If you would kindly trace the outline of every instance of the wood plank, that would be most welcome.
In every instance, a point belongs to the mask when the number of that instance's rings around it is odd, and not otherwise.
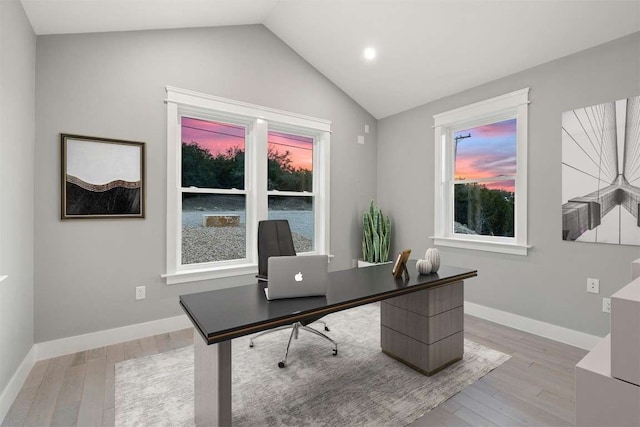
[[[496,369],[479,380],[485,382],[491,386],[499,390],[503,390],[515,396],[526,398],[534,398],[544,390],[537,385],[533,385],[512,376],[508,373],[502,371],[502,369]]]
[[[513,348],[505,345],[501,343],[496,340],[495,341],[481,336],[469,331],[465,322],[464,331],[464,336],[465,338],[475,342],[491,348],[509,355],[513,356],[514,352]]]
[[[513,425],[531,426],[550,425],[561,425],[566,422],[556,417],[551,416],[547,416],[540,410],[530,405],[518,404],[515,398],[510,400],[502,399],[499,393],[492,395],[485,393],[473,385],[471,385],[461,392],[477,401],[515,421]],[[504,425],[504,422],[498,422],[499,425]],[[497,422],[493,418],[492,421]]]
[[[106,355],[106,351],[105,347],[98,347],[100,348],[95,348],[88,351],[87,357],[87,361],[88,360],[99,358],[104,358]]]
[[[124,360],[128,360],[137,358],[141,356],[142,352],[141,346],[139,340],[133,340],[124,343]]]
[[[194,335],[194,328],[188,328],[182,330],[174,331],[169,333],[171,344],[174,349],[182,348],[191,345],[193,345],[194,341],[193,339]]]
[[[518,408],[540,422],[536,425],[555,426],[573,425],[572,421],[557,416],[544,409],[541,408],[532,403],[533,399],[524,400],[500,391],[492,397],[502,402],[509,408]]]
[[[449,399],[437,406],[445,410],[451,414],[455,413],[459,408],[460,410],[461,405],[453,399],[449,397]]]
[[[111,409],[115,407],[115,376],[109,376],[105,378],[104,393],[103,408],[105,411]]]
[[[73,357],[72,356],[71,366],[73,366],[82,365],[86,363],[87,357],[87,351],[81,351],[72,355]]]
[[[57,399],[61,388],[64,375],[72,359],[71,355],[67,355],[51,359],[41,383],[34,397],[32,404],[23,425],[32,426],[50,425]]]
[[[115,405],[115,365],[120,362],[124,361],[124,343],[107,346],[105,350],[106,357],[105,368],[105,379],[103,403],[104,412],[106,417],[109,411],[114,409]],[[111,422],[109,418],[102,422],[108,424]],[[115,411],[114,414],[113,423],[115,423]]]
[[[45,360],[36,362],[28,375],[26,380],[9,410],[2,423],[2,427],[23,425],[25,421],[36,395],[38,389],[43,379],[49,365],[50,360]]]
[[[158,349],[155,340],[153,336],[149,336],[151,337],[147,337],[140,339],[141,353],[143,355],[147,355],[156,354],[158,353]]]
[[[497,425],[519,425],[519,420],[514,419],[497,410],[493,409],[491,406],[472,397],[471,394],[476,396],[483,395],[483,393],[476,390],[475,392],[471,391],[468,393],[466,389],[451,398],[460,403],[462,407],[470,410]],[[490,395],[487,400],[491,399]]]
[[[64,405],[57,405],[51,422],[51,426],[61,427],[64,426],[69,427],[77,425],[77,419],[79,410],[80,402],[74,402]]]
[[[124,343],[120,343],[118,344],[110,345],[106,347],[106,377],[113,377],[115,374],[114,365],[125,360],[124,351]]]
[[[432,427],[443,426],[466,427],[472,425],[467,422],[443,409],[440,405],[425,414],[420,418],[409,424],[407,427]]]
[[[51,424],[57,426],[74,426],[77,422],[78,411],[81,401],[86,369],[86,363],[80,365],[70,366],[67,370],[64,377],[62,385],[56,405]]]
[[[28,414],[39,386],[33,386],[27,388],[23,387],[19,392],[16,398],[12,404],[7,414],[2,422],[1,426],[4,427],[19,426],[23,425]]]
[[[162,334],[154,336],[158,350],[159,353],[163,353],[169,351],[173,349],[170,338],[169,333],[164,333],[166,334]]]
[[[102,424],[104,406],[105,371],[106,363],[106,357],[92,359],[87,362],[85,381],[77,422],[79,426],[98,426]]]
[[[572,388],[573,387],[573,383],[566,384],[552,375],[546,376],[532,372],[528,369],[524,369],[512,366],[505,363],[501,368],[500,373],[509,373],[513,378],[525,383],[539,387],[542,390],[550,391],[559,396],[574,400]]]
[[[477,381],[472,385],[487,394],[494,396],[499,390],[495,387],[485,382],[481,381]]]
[[[575,395],[572,400],[566,399],[551,392],[544,390],[531,403],[538,407],[539,407],[567,421],[571,424],[575,424],[575,406],[573,402],[575,399]]]
[[[457,411],[454,415],[463,420],[469,424],[475,427],[480,426],[496,426],[496,424],[488,420],[480,415],[469,409],[463,406]]]

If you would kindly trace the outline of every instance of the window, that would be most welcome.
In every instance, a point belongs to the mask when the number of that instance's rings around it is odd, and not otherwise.
[[[297,253],[329,253],[329,140],[330,122],[258,106],[168,87],[167,109],[168,113],[167,236],[167,273],[163,275],[169,284],[246,274],[256,274],[257,270],[257,222],[263,219],[287,219],[291,227]]]
[[[526,173],[528,88],[434,116],[435,126],[435,232],[434,241],[436,245],[449,246],[522,255],[526,255],[528,247],[527,242],[526,202],[527,197]]]
[[[288,219],[294,238],[295,253],[306,252],[314,251],[313,180],[313,137],[275,131],[269,131],[268,136],[268,219]]]

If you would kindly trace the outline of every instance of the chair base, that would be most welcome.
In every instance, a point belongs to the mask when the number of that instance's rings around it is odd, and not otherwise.
[[[254,348],[254,340],[264,335],[274,332],[291,328],[292,330],[291,334],[289,338],[284,357],[281,361],[278,362],[278,367],[282,368],[286,367],[288,354],[292,340],[298,338],[299,330],[303,330],[314,334],[332,343],[333,345],[333,354],[335,357],[338,353],[337,343],[331,338],[319,331],[308,326],[304,325],[300,322],[296,322],[296,323],[275,328],[262,332],[250,338],[249,347]],[[320,323],[324,325],[325,331],[330,331],[325,322],[321,321],[318,321],[314,323]]]

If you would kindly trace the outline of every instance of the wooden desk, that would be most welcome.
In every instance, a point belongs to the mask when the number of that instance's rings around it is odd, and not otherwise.
[[[388,300],[381,308],[381,351],[424,373],[431,374],[462,358],[463,346],[462,280],[477,276],[477,271],[442,265],[437,274],[419,275],[415,267],[415,261],[409,261],[410,280],[394,279],[391,274],[392,264],[329,273],[329,283],[326,297],[316,297],[267,301],[263,293],[264,283],[179,296],[180,303],[203,339],[194,338],[195,354],[195,425],[231,425],[231,339],[284,325],[378,301]]]

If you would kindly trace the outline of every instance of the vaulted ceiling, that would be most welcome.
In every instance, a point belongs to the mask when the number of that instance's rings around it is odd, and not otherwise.
[[[306,60],[377,118],[382,118],[460,91],[635,32],[640,31],[640,0],[20,0],[37,35],[256,24],[263,24]],[[376,48],[376,58],[365,60],[363,52],[366,47]]]

